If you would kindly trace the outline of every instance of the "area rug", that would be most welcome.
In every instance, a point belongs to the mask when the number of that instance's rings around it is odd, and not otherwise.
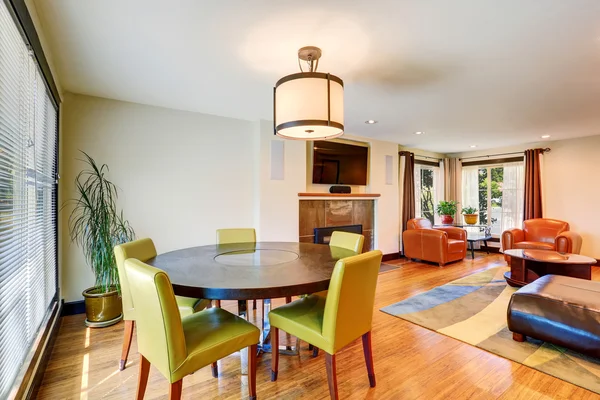
[[[526,342],[521,343],[512,340],[512,333],[508,330],[506,319],[507,307],[511,296],[516,289],[507,285],[503,277],[508,267],[496,267],[457,280],[381,309],[381,311],[467,343],[600,394],[600,360],[545,342],[528,337]]]

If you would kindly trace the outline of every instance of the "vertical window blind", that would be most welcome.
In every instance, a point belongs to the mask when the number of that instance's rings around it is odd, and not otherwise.
[[[0,1],[0,399],[7,396],[57,296],[57,212],[56,208],[57,198],[57,108],[47,90],[36,60],[25,41],[5,2]]]

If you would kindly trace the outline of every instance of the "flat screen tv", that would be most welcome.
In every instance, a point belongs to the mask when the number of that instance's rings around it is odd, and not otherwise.
[[[328,141],[319,141],[313,143],[313,183],[318,184],[362,185],[367,185],[368,155],[369,147]]]

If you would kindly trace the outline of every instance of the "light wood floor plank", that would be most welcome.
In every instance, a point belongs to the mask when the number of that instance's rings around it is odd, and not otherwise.
[[[505,264],[499,255],[486,256],[479,253],[474,261],[470,259],[441,268],[430,264],[408,263],[397,269],[380,274],[375,302],[372,339],[377,387],[370,389],[360,339],[338,354],[338,381],[340,397],[354,399],[600,399],[596,394],[545,374],[379,311],[383,307],[484,269]],[[60,331],[37,398],[42,399],[127,399],[135,396],[139,360],[135,334],[126,370],[119,372],[118,368],[124,324],[102,329],[88,329],[83,325],[84,315],[62,317]],[[328,399],[328,388],[323,351],[314,359],[303,342],[301,355],[296,357],[280,356],[278,382],[270,382],[270,353],[258,357],[257,390],[258,399]],[[219,361],[219,379],[212,378],[210,365],[183,380],[183,399],[202,398],[236,399],[247,398],[247,377],[240,374],[240,357],[238,353]],[[166,399],[168,395],[168,382],[152,367],[145,399]],[[235,302],[224,301],[223,307],[233,312],[236,306]],[[600,268],[594,267],[594,280],[600,280]],[[280,340],[283,345],[290,339],[282,333]],[[283,299],[277,299],[274,305],[283,304]],[[261,316],[253,315],[255,322]]]

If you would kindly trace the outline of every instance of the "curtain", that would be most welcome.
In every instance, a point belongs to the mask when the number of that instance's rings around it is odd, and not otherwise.
[[[541,183],[541,175],[540,156],[543,152],[543,149],[530,149],[525,151],[525,164],[524,203],[524,219],[543,218]]]
[[[477,166],[468,167],[462,168],[462,205],[458,208],[467,207],[474,207],[480,210],[479,201],[479,181],[478,179],[479,175]]]
[[[409,152],[400,152],[400,156],[404,159],[403,190],[402,213],[402,232],[406,230],[408,220],[415,218],[415,191],[414,172],[415,166],[414,161],[414,154]]]
[[[435,208],[440,201],[444,199],[444,188],[443,169],[434,167],[433,172],[434,170],[434,218],[435,224],[441,224],[441,217],[435,212]],[[444,163],[439,163],[442,164]]]
[[[525,170],[523,162],[507,163],[503,165],[502,203],[501,232],[513,228],[521,228],[523,221],[524,189]]]
[[[443,161],[444,168],[443,169],[444,193],[444,200],[449,201],[454,200],[460,203],[456,213],[460,215],[460,211],[463,205],[462,202],[462,164],[458,158],[445,158]]]

